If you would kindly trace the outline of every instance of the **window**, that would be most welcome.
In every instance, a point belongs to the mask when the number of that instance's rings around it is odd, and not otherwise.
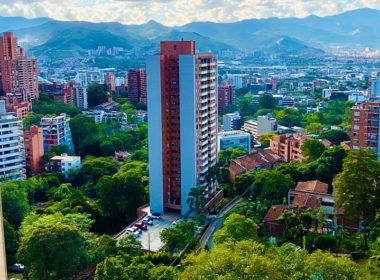
[[[354,116],[360,116],[360,112],[356,111],[354,112]]]
[[[354,145],[353,148],[353,150],[358,150],[360,148],[358,146]]]
[[[354,130],[359,130],[359,126],[358,125],[354,125]]]

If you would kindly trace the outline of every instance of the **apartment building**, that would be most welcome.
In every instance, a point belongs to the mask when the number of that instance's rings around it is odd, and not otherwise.
[[[139,101],[144,104],[147,104],[147,91],[146,70],[144,69],[131,69],[128,74],[128,98],[131,100]]]
[[[25,178],[25,159],[24,142],[22,136],[22,125],[20,120],[12,113],[7,113],[4,100],[0,100],[0,179],[11,180],[17,180]]]
[[[41,159],[44,154],[43,139],[43,129],[39,127],[35,126],[31,126],[29,130],[24,131],[23,137],[24,139],[25,152],[26,164],[26,172],[28,176],[33,176],[43,171],[41,163]]]
[[[232,85],[227,84],[229,83],[223,82],[219,85],[218,90],[218,109],[221,110],[222,110],[228,106],[231,106],[235,104],[235,87]]]
[[[44,147],[44,153],[50,152],[53,147],[59,145],[65,145],[69,147],[74,155],[74,150],[72,138],[69,123],[70,119],[65,115],[67,114],[63,113],[58,116],[54,116],[50,117],[46,116],[41,119],[40,124],[43,129]]]
[[[17,38],[15,38],[11,32],[4,32],[3,36],[0,39],[0,69],[1,83],[0,90],[5,97],[9,93],[14,93],[21,90],[25,91],[25,95],[24,102],[30,102],[34,99],[38,99],[39,95],[38,86],[38,80],[37,61],[34,59],[29,59],[25,56],[24,51],[17,43]]]
[[[244,122],[244,124],[243,129],[248,132],[256,139],[257,139],[262,135],[268,133],[276,133],[278,130],[278,126],[277,122],[275,118],[273,118],[271,114],[268,114],[264,116],[258,116],[257,120],[249,120]]]
[[[240,129],[241,124],[243,121],[241,117],[239,112],[237,111],[238,112],[230,113],[223,115],[223,130],[225,131],[229,131],[234,130],[239,128]]]
[[[380,111],[380,102],[377,100],[372,100],[358,103],[352,107],[351,112],[351,129],[350,133],[351,141],[351,149],[356,150],[360,148],[370,148],[374,150],[380,159],[380,148],[379,133]]]
[[[270,150],[274,153],[282,157],[284,161],[289,162],[292,160],[302,161],[304,159],[301,148],[302,144],[307,140],[311,139],[310,137],[297,134],[289,134],[285,135],[277,135],[273,137],[270,141]]]
[[[148,141],[149,151],[150,205],[151,211],[163,213],[165,209],[172,209],[179,210],[183,215],[191,211],[186,201],[191,188],[198,185],[203,185],[208,192],[208,198],[212,197],[216,190],[216,186],[206,184],[206,177],[210,168],[216,164],[217,160],[217,59],[215,54],[209,53],[195,53],[195,41],[174,41],[170,42],[161,42],[161,49],[160,54],[147,57],[146,62],[147,70],[148,122]]]

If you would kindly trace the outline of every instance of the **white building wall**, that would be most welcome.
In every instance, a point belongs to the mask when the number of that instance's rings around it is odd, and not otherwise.
[[[163,196],[163,189],[162,142],[162,128],[161,97],[161,81],[160,60],[160,56],[156,55],[146,57],[147,92],[148,124],[148,143],[149,165],[149,181],[150,208],[152,212],[164,213]]]
[[[195,55],[179,55],[179,79],[180,93],[179,97],[180,109],[180,126],[181,140],[180,144],[181,162],[181,210],[183,215],[187,213],[190,210],[187,202],[188,194],[191,188],[196,186],[197,182],[196,146],[196,110],[195,87]]]

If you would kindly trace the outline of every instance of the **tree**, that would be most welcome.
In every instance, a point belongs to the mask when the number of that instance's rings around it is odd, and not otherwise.
[[[257,240],[258,236],[257,234],[258,228],[256,224],[253,220],[242,215],[236,214],[237,213],[232,213],[223,221],[222,228],[215,232],[213,239],[216,245],[217,244],[230,241],[236,242],[244,240]]]
[[[40,121],[43,116],[44,115],[40,114],[30,113],[28,116],[24,117],[22,121],[23,125],[23,130],[29,130],[32,125],[40,126]]]
[[[119,164],[110,157],[87,157],[84,162],[83,162],[77,177],[78,178],[77,183],[82,186],[85,185],[86,193],[92,197],[96,196],[95,186],[99,179],[105,175],[113,176],[117,172],[119,168]]]
[[[94,156],[100,155],[99,144],[99,133],[96,125],[94,119],[88,116],[84,115],[78,115],[70,120],[70,127],[73,140],[74,146],[76,153],[83,157],[90,155],[96,155]]]
[[[379,184],[380,180],[380,172],[379,163],[377,160],[377,155],[370,149],[364,149],[360,148],[359,150],[350,152],[343,162],[343,171],[339,174],[335,184],[336,188],[337,196],[336,202],[338,207],[344,208],[345,215],[353,218],[362,219],[364,223],[365,246],[366,250],[368,248],[367,239],[367,225],[372,222],[375,218],[376,209],[380,209],[380,188]]]
[[[88,252],[89,258],[90,258],[92,263],[98,263],[102,261],[107,257],[112,255],[116,255],[117,251],[116,246],[116,240],[112,238],[108,235],[103,234],[103,235],[87,241],[89,244]]]
[[[335,257],[328,252],[324,252],[320,250],[317,250],[308,257],[308,261],[315,271],[322,276],[322,279],[329,280],[338,280],[342,279],[351,280],[359,279],[359,274],[358,265],[354,262],[347,258],[343,257]]]
[[[90,84],[87,88],[88,99],[88,103],[89,107],[94,107],[100,104],[107,102],[108,98],[108,96],[105,89],[103,85],[94,84]]]
[[[118,240],[116,245],[119,252],[123,253],[121,254],[126,254],[130,256],[139,256],[142,254],[141,251],[141,246],[142,248],[141,242],[137,239],[135,235],[131,234],[126,234],[123,236]]]
[[[191,210],[195,210],[195,211],[197,214],[199,210],[203,208],[207,201],[207,199],[206,197],[207,191],[205,186],[196,186],[192,188],[191,188],[188,194],[188,197],[186,201],[188,204]]]
[[[284,108],[276,113],[276,118],[279,124],[282,125],[290,127],[296,126],[300,126],[301,122],[301,114],[299,110],[291,108]]]
[[[275,136],[277,135],[274,133],[264,133],[266,134],[262,134],[259,138],[260,139],[258,139],[261,144],[263,148],[269,147],[270,143],[270,140]]]
[[[147,198],[145,190],[146,182],[147,182],[146,173],[142,166],[146,166],[146,163],[134,162],[129,162],[121,167],[117,173],[112,176],[104,175],[97,183],[95,187],[99,198],[99,205],[104,215],[108,216],[114,227],[115,226],[122,222],[131,222],[136,217],[136,213],[135,209],[143,204]]]
[[[324,126],[320,123],[314,122],[315,123],[311,123],[306,126],[306,131],[311,134],[318,134],[322,131],[323,127]]]
[[[309,139],[311,140],[307,140],[301,145],[302,155],[310,161],[313,161],[319,158],[326,149],[326,148],[323,144],[323,143],[316,139]]]
[[[259,104],[263,107],[267,109],[273,109],[275,106],[275,100],[272,94],[268,93],[264,93],[264,94],[260,96],[259,100]]]
[[[243,174],[236,177],[233,187],[234,193],[235,195],[239,194],[243,194],[252,184],[254,182],[255,176],[255,172],[253,171],[248,171],[248,172]]]
[[[72,279],[72,276],[80,270],[86,262],[85,240],[77,228],[61,224],[49,225],[50,226],[40,224],[34,228],[31,234],[21,239],[20,247],[18,253],[18,259],[25,265],[27,275],[33,279],[40,279],[42,280],[55,279],[59,280],[64,279]]]
[[[14,182],[7,182],[0,186],[2,190],[2,194],[3,212],[4,218],[14,227],[18,227],[30,209],[29,203],[27,197],[27,193],[22,189]]]
[[[199,279],[269,279],[276,280],[284,279],[284,275],[282,265],[276,257],[265,256],[264,246],[251,240],[246,240],[235,243],[231,242],[226,242],[219,245],[213,250],[209,251],[203,250],[198,254],[190,254],[183,260],[184,270],[178,274],[178,279],[188,280]]]
[[[195,222],[191,220],[185,222],[181,220],[175,226],[165,229],[160,233],[161,239],[165,245],[169,252],[180,251],[186,247],[188,244],[190,248],[197,242],[196,236],[197,238],[196,226]]]
[[[349,135],[344,131],[336,130],[330,130],[326,132],[321,133],[319,137],[321,139],[325,139],[329,140],[332,144],[336,145],[340,145],[340,143],[345,141],[349,141],[350,139]]]
[[[276,170],[263,170],[265,169],[259,171],[256,175],[252,186],[251,185],[253,198],[257,200],[262,202],[266,207],[268,207],[274,204],[282,203],[284,198],[286,198],[289,190],[291,188],[295,185],[290,176],[291,175],[286,175]]]
[[[4,235],[6,250],[6,255],[7,265],[12,265],[17,262],[16,261],[16,255],[18,247],[19,239],[18,233],[16,231],[10,224],[6,219],[3,219],[4,231]]]

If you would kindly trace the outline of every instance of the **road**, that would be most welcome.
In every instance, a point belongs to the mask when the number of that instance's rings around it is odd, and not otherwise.
[[[220,213],[219,214],[214,216],[210,216],[210,228],[201,244],[201,248],[205,248],[206,244],[207,244],[210,249],[214,249],[214,244],[212,240],[212,238],[214,234],[221,226],[223,219],[224,216],[230,211],[235,208],[237,204],[243,200],[241,197],[237,199],[227,207]]]

